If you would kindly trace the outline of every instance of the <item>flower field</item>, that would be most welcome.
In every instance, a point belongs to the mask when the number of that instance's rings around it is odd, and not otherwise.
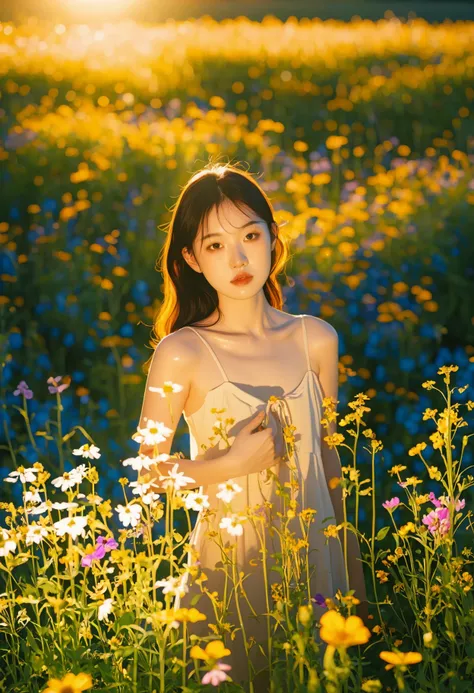
[[[365,623],[356,615],[357,593],[310,594],[308,546],[292,537],[296,524],[304,532],[314,519],[314,509],[299,507],[293,488],[282,488],[280,508],[250,508],[244,517],[234,516],[231,499],[240,491],[229,481],[221,493],[229,518],[215,538],[230,559],[221,563],[239,599],[250,600],[243,577],[232,571],[232,543],[245,523],[273,522],[278,529],[277,573],[267,575],[271,598],[265,615],[268,691],[327,692],[427,691],[469,693],[474,677],[474,637],[471,426],[474,349],[472,234],[474,195],[473,111],[474,23],[430,25],[421,20],[341,23],[267,18],[263,22],[199,20],[150,26],[124,22],[98,28],[37,22],[0,24],[1,159],[0,240],[2,245],[0,309],[2,497],[0,515],[0,690],[9,693],[76,693],[86,690],[126,693],[221,690],[231,693],[245,690],[226,661],[237,637],[250,649],[259,645],[245,636],[245,624],[228,624],[225,600],[206,589],[206,575],[198,570],[187,576],[203,589],[193,608],[174,608],[174,598],[186,589],[184,556],[197,511],[211,512],[202,494],[184,489],[178,458],[187,455],[187,429],[180,420],[163,495],[153,491],[148,473],[151,460],[137,453],[137,443],[151,432],[137,429],[150,327],[161,300],[161,279],[155,270],[170,207],[189,174],[212,158],[248,162],[275,206],[282,233],[291,237],[293,255],[282,281],[286,312],[318,315],[338,329],[340,347],[340,403],[325,399],[322,427],[337,416],[338,432],[327,440],[340,454],[343,475],[330,481],[344,493],[345,521],[339,525],[329,518],[324,531],[327,542],[340,541],[344,550],[351,531],[359,537],[369,595],[369,618]],[[216,617],[203,638],[192,633],[202,619],[200,599],[213,601]],[[224,436],[233,412],[216,412],[214,439]],[[247,690],[258,693],[264,686],[249,663]],[[165,383],[163,393],[172,403],[173,389]],[[155,436],[155,456],[164,437]],[[292,439],[286,436],[290,461]]]

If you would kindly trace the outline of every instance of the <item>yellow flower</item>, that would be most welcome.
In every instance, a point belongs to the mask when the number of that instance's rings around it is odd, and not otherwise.
[[[381,651],[379,657],[384,661],[390,663],[385,666],[386,671],[396,666],[401,666],[405,667],[407,665],[418,663],[422,661],[422,657],[421,653],[414,652],[402,653],[404,652],[399,652]]]
[[[399,532],[400,536],[404,537],[405,536],[410,532],[415,532],[416,528],[413,522],[411,521],[400,527]]]
[[[193,646],[190,651],[190,656],[193,658],[202,659],[206,661],[220,659],[231,654],[231,651],[225,647],[222,641],[216,640],[208,643],[204,651],[200,646]]]
[[[208,618],[200,612],[195,608],[193,607],[189,609],[185,608],[181,608],[176,611],[175,618],[178,621],[195,623],[199,621],[205,620]]]
[[[367,643],[371,635],[369,630],[364,624],[361,618],[357,616],[350,616],[346,619],[339,613],[334,610],[330,610],[323,615],[320,620],[321,627],[320,632],[320,637],[327,643],[335,647],[341,647],[346,648],[354,645]]]
[[[409,456],[414,456],[420,453],[427,447],[426,443],[422,442],[420,443],[419,443],[413,447],[408,451]]]
[[[400,473],[400,472],[405,470],[407,467],[403,465],[395,465],[395,466],[391,468],[388,472],[390,475],[394,475]]]
[[[82,673],[76,675],[72,673],[68,673],[62,680],[52,678],[48,682],[48,686],[42,693],[81,693],[92,686],[92,679],[90,674]]]
[[[343,525],[341,524],[337,525],[332,524],[323,529],[323,531],[326,537],[330,537],[337,538],[339,529],[341,529]]]
[[[330,479],[328,483],[329,488],[332,490],[338,487],[340,483],[341,480],[340,477],[335,476]]]
[[[376,573],[376,577],[379,579],[380,583],[383,583],[388,581],[389,573],[388,573],[385,571],[381,570],[377,570]]]

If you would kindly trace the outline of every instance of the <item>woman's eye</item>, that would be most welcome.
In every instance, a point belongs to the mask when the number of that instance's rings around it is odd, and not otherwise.
[[[250,232],[245,236],[248,237],[249,235],[253,235],[257,237],[258,238],[260,235],[260,233],[256,232]],[[208,250],[214,250],[213,246],[217,245],[221,245],[217,242],[215,242],[208,247]],[[256,240],[257,239],[252,239],[252,240]]]

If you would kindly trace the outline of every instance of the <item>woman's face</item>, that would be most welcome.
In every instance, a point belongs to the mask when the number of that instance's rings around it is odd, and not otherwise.
[[[218,218],[215,206],[210,212],[207,223],[204,228],[200,228],[194,241],[191,254],[184,248],[182,252],[184,258],[195,271],[202,272],[209,283],[218,293],[233,298],[247,298],[259,292],[267,281],[271,267],[271,252],[276,242],[271,236],[265,221],[260,218],[249,208],[246,214],[226,199],[221,205]],[[253,275],[253,279],[246,284],[239,285],[231,283],[232,279],[242,271]]]

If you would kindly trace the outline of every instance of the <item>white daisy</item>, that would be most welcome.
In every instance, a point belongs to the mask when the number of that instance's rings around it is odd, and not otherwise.
[[[168,427],[163,423],[148,419],[145,428],[137,428],[137,432],[132,435],[132,439],[141,444],[149,446],[153,446],[165,441],[174,431]]]
[[[149,391],[158,393],[164,398],[167,393],[175,393],[179,392],[183,390],[183,386],[172,382],[173,381],[164,381],[164,388],[149,386],[148,389]]]
[[[189,492],[184,498],[185,507],[189,510],[190,509],[194,510],[199,511],[203,508],[209,508],[208,496],[204,494],[197,492]]]
[[[115,509],[119,514],[119,518],[123,525],[126,527],[130,525],[134,528],[138,524],[140,519],[142,510],[140,505],[132,502],[125,506],[118,504]]]
[[[55,487],[60,488],[60,490],[64,492],[80,483],[83,477],[81,469],[77,470],[74,469],[69,472],[65,472],[62,476],[56,478],[51,482]]]
[[[172,596],[183,596],[187,593],[189,589],[187,584],[185,584],[186,572],[183,575],[175,577],[169,577],[165,579],[159,580],[155,583],[154,587],[162,587],[163,595],[169,594]]]
[[[216,495],[216,497],[222,499],[224,502],[229,503],[231,502],[235,495],[243,490],[240,486],[231,479],[226,482],[218,485],[219,491]]]
[[[32,491],[25,491],[23,494],[23,498],[25,503],[41,503],[42,501],[41,497],[38,491],[30,492]]]
[[[193,478],[184,476],[184,472],[178,472],[179,463],[176,463],[171,470],[167,476],[160,475],[159,479],[165,489],[169,488],[177,490],[183,487],[188,483],[195,482]]]
[[[232,513],[231,515],[222,519],[218,527],[225,529],[233,536],[241,536],[243,533],[243,527],[241,523],[247,519],[246,516],[241,516],[236,513]]]
[[[151,457],[141,453],[136,457],[128,458],[122,462],[123,466],[131,466],[133,470],[139,472],[144,469],[149,470],[152,465],[157,463],[166,462],[170,459],[170,455],[164,453],[160,454],[156,457]]]
[[[154,482],[151,481],[142,483],[138,481],[134,481],[129,483],[129,485],[132,489],[132,493],[136,495],[140,495],[141,496],[148,492],[150,488]]]
[[[0,556],[5,557],[12,553],[16,550],[17,544],[15,540],[11,538],[10,534],[5,528],[0,528]]]
[[[151,505],[151,504],[156,502],[160,497],[160,494],[154,492],[150,492],[143,495],[141,497],[142,502],[147,505]]]
[[[74,509],[79,507],[79,504],[74,502],[55,502],[51,504],[51,509],[63,510],[68,509],[66,510]]]
[[[48,529],[41,525],[35,524],[29,525],[27,534],[26,535],[26,544],[29,545],[33,543],[40,544],[44,538],[48,536]]]
[[[47,512],[48,508],[52,507],[50,502],[48,506],[48,502],[42,502],[40,505],[26,509],[27,514],[30,515],[36,515],[41,514]]]
[[[111,598],[107,598],[99,605],[98,610],[98,616],[99,620],[104,620],[102,619],[108,620],[108,616],[112,613],[113,609],[114,600]]]
[[[88,459],[99,459],[101,455],[100,452],[100,448],[99,448],[92,444],[84,444],[80,448],[72,450],[72,454],[81,456]]]
[[[67,533],[71,536],[73,540],[76,540],[78,536],[85,537],[85,528],[88,524],[88,520],[87,516],[75,516],[73,517],[68,517],[64,518],[59,521],[54,523],[54,526],[56,530],[56,534],[61,537]]]
[[[35,482],[36,480],[37,469],[32,467],[33,468],[25,468],[21,466],[15,471],[10,472],[8,476],[3,479],[10,483],[15,483],[19,478],[22,483]]]

